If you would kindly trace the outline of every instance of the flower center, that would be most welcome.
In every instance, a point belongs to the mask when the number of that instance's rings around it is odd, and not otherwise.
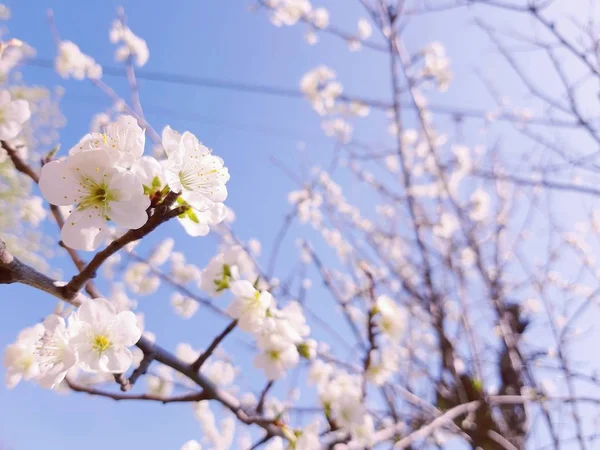
[[[82,199],[78,205],[78,209],[83,210],[92,207],[98,208],[104,211],[110,202],[116,199],[114,193],[109,190],[107,185],[104,181],[99,184],[93,184],[89,186],[88,195],[82,198]]]
[[[270,350],[267,352],[267,356],[273,361],[275,361],[279,360],[280,356],[280,352],[276,350]]]
[[[98,335],[94,337],[92,347],[95,351],[99,353],[103,353],[104,352],[110,348],[112,344],[107,336],[103,335]]]
[[[204,171],[200,168],[193,161],[190,163],[188,162],[179,173],[180,182],[185,190],[192,191],[201,191],[207,188],[211,181],[211,176],[219,172],[215,169]]]

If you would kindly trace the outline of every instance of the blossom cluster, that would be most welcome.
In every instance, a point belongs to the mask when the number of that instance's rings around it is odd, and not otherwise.
[[[444,46],[438,42],[433,42],[424,48],[421,53],[423,60],[423,66],[420,72],[420,76],[424,78],[429,78],[433,79],[437,86],[438,90],[443,92],[447,90],[452,79],[452,73],[450,69],[450,62],[446,55]]]
[[[267,378],[271,380],[281,378],[290,369],[298,364],[301,356],[310,359],[314,358],[316,350],[316,341],[309,339],[310,329],[306,322],[301,305],[293,301],[279,309],[271,293],[264,289],[260,289],[260,276],[253,282],[243,278],[254,273],[253,265],[244,250],[238,246],[231,246],[215,256],[201,274],[200,287],[212,296],[217,296],[228,289],[234,297],[227,310],[231,317],[237,320],[239,328],[253,337],[259,350],[254,362],[257,367],[263,369]]]
[[[103,133],[93,132],[86,135],[69,152],[69,157],[49,162],[42,169],[39,185],[42,193],[48,202],[54,205],[69,207],[66,219],[61,231],[61,238],[66,245],[74,249],[95,250],[110,233],[109,222],[125,229],[138,229],[148,221],[151,199],[168,189],[181,195],[181,202],[190,207],[179,219],[188,233],[194,236],[207,235],[210,226],[221,222],[224,218],[224,201],[227,195],[225,184],[230,177],[222,159],[215,156],[190,133],[179,134],[168,127],[163,131],[163,146],[168,158],[161,162],[150,156],[143,156],[145,144],[145,133],[133,116],[123,115],[106,127]]]
[[[22,331],[15,342],[7,347],[4,356],[4,365],[6,369],[6,383],[9,388],[16,386],[21,380],[37,380],[44,388],[55,388],[64,380],[68,372],[78,368],[88,372],[111,373],[122,373],[128,370],[133,361],[133,354],[129,347],[135,345],[141,337],[141,331],[138,326],[136,316],[130,311],[117,312],[112,303],[102,298],[84,301],[82,305],[66,319],[58,315],[48,316],[42,324],[37,324]]]
[[[149,50],[145,40],[134,34],[132,30],[124,24],[122,20],[116,19],[113,23],[109,33],[109,38],[112,43],[118,43],[122,44],[115,50],[115,59],[118,61],[126,61],[129,57],[133,59],[138,67],[144,66],[147,62],[149,58]]]
[[[71,77],[77,80],[81,80],[87,78],[92,79],[99,79],[102,75],[102,67],[91,57],[83,53],[76,44],[70,41],[61,41],[58,45],[58,54],[55,61],[55,68],[58,74],[65,78]]]

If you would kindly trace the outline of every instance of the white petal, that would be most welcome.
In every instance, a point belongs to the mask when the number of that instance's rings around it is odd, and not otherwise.
[[[251,282],[247,280],[240,280],[232,283],[230,287],[233,294],[237,297],[241,297],[252,298],[256,291]]]
[[[133,359],[132,353],[129,349],[125,348],[118,348],[112,347],[103,354],[106,358],[106,371],[114,373],[122,373],[127,371],[130,367],[132,363]]]
[[[6,105],[7,104],[11,102],[11,95],[9,91],[5,90],[1,90],[0,93],[0,106]]]
[[[101,243],[108,234],[108,226],[104,217],[99,214],[98,210],[90,208],[86,210],[79,210],[75,209],[67,218],[61,232],[61,238],[64,244],[70,248],[88,251],[95,250]]]
[[[180,150],[181,134],[170,127],[166,126],[163,130],[162,135],[162,144],[168,157],[176,156],[176,154],[180,154]]]
[[[91,372],[105,370],[101,368],[100,355],[93,349],[91,345],[83,345],[78,347],[78,351],[79,359],[78,367],[86,371]],[[106,361],[106,358],[104,358],[104,366]]]
[[[6,381],[6,386],[8,389],[12,389],[21,381],[23,377],[22,373],[12,368],[8,368],[6,372],[5,383]]]
[[[126,201],[114,201],[110,203],[110,208],[107,213],[112,220],[119,226],[130,229],[137,229],[143,226],[148,221],[148,217],[146,210],[150,205],[150,201],[148,197],[141,195]]]
[[[12,101],[9,105],[7,105],[4,110],[5,116],[5,120],[9,120],[14,121],[20,124],[24,123],[29,119],[31,115],[28,101],[21,99]]]
[[[152,156],[144,156],[132,164],[130,171],[137,177],[139,182],[146,186],[151,186],[154,179],[156,176],[161,182],[161,188],[164,183],[164,178],[163,169],[160,163]]]
[[[52,314],[44,320],[43,324],[46,330],[53,333],[57,329],[65,330],[66,326],[65,319],[55,314]]]
[[[135,345],[139,340],[141,336],[141,331],[137,324],[137,319],[134,313],[130,311],[125,311],[118,314],[116,319],[113,324],[111,330],[111,335],[110,339],[113,344],[119,346],[125,346],[127,347]]]
[[[55,205],[64,206],[71,205],[78,201],[76,195],[79,184],[66,163],[62,161],[52,161],[42,167],[39,185],[41,191],[45,199],[50,203]]]
[[[52,371],[45,374],[38,380],[41,386],[46,389],[53,389],[59,384],[63,381],[67,374],[67,370],[56,372]]]
[[[183,226],[187,234],[193,237],[206,236],[210,232],[210,228],[206,222],[201,221],[197,223],[193,221],[187,217],[183,218],[178,218],[179,223]]]
[[[109,184],[109,191],[119,191],[119,201],[125,201],[135,197],[143,196],[143,187],[135,175],[129,171],[114,174]]]
[[[116,315],[116,311],[112,303],[103,298],[98,298],[85,301],[78,309],[78,316],[79,320],[86,322],[90,325],[93,330],[99,330],[103,329],[114,321]]]
[[[0,140],[9,140],[15,138],[20,132],[22,128],[21,124],[15,121],[8,120],[0,123]]]

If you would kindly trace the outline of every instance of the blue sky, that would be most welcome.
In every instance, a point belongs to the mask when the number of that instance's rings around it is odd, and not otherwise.
[[[349,53],[344,43],[324,35],[315,47],[304,44],[304,26],[278,29],[270,25],[264,13],[249,13],[249,1],[114,1],[92,2],[32,0],[6,2],[14,16],[8,24],[11,34],[35,46],[40,58],[55,58],[55,48],[46,20],[46,8],[52,7],[62,39],[72,40],[100,63],[113,66],[113,47],[108,40],[108,30],[118,5],[124,5],[130,27],[149,44],[150,58],[145,70],[292,88],[296,88],[302,74],[324,61],[339,73],[346,92],[370,98],[390,98],[386,56],[373,52]],[[236,233],[245,240],[254,237],[262,241],[267,256],[272,239],[289,207],[285,197],[294,184],[268,160],[273,155],[295,170],[326,162],[335,144],[320,132],[320,120],[305,101],[209,88],[142,81],[140,88],[147,119],[159,130],[168,123],[175,129],[190,130],[227,162],[231,175],[227,204],[237,212]],[[200,430],[189,406],[142,403],[116,403],[75,394],[63,396],[24,383],[10,392],[0,383],[0,450],[62,449],[144,448],[148,450],[178,449],[188,439],[200,439]],[[407,41],[414,48],[435,39],[444,42],[452,59],[456,80],[448,94],[432,97],[437,103],[476,107],[492,104],[489,96],[473,74],[473,66],[481,61],[486,74],[501,72],[496,60],[486,60],[490,45],[473,39],[476,34],[465,11],[419,19],[418,26],[408,28]],[[62,106],[68,122],[60,137],[64,149],[71,147],[87,130],[93,114],[109,107],[109,100],[87,82],[64,81],[49,69],[29,66],[23,70],[26,82],[48,86],[62,85],[67,89]],[[157,294],[139,301],[149,329],[156,333],[161,344],[171,349],[182,340],[201,348],[226,323],[199,315],[184,323],[169,310],[168,291],[162,288]],[[19,330],[48,314],[55,304],[44,295],[23,286],[4,286],[0,298],[3,308],[0,318],[0,348],[14,340]],[[174,223],[153,236],[152,243],[169,235],[183,239],[178,250],[185,250],[189,260],[201,266],[214,254],[215,242],[210,237],[197,240],[187,239]],[[365,15],[358,3],[347,0],[324,0],[319,3],[330,10],[333,23],[343,29],[355,30],[357,19]],[[385,141],[387,123],[376,115],[356,127],[362,141]],[[282,267],[290,267],[295,259],[293,239],[287,243],[281,258]],[[128,91],[122,78],[106,76],[104,80],[125,97]],[[366,199],[360,189],[349,187],[345,195],[357,201]],[[225,346],[232,354],[243,354],[238,340],[233,339]],[[55,264],[68,278],[73,269],[61,258]],[[478,133],[466,133],[467,143],[479,143],[482,139]],[[306,152],[298,153],[298,142],[306,143]]]

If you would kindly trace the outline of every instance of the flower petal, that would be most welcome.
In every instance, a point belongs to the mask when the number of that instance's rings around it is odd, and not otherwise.
[[[78,316],[79,320],[86,322],[90,325],[92,329],[97,330],[105,328],[114,321],[116,315],[116,311],[114,307],[110,302],[103,298],[98,298],[85,301],[83,303],[78,309]]]
[[[5,120],[15,121],[19,124],[23,124],[30,118],[31,114],[28,101],[23,99],[14,100],[4,108]]]
[[[65,206],[71,205],[79,201],[76,195],[79,187],[79,183],[75,178],[68,165],[62,161],[53,161],[46,164],[42,167],[39,185],[41,191],[45,199],[50,203],[54,205]]]
[[[131,365],[133,360],[133,356],[131,351],[127,348],[112,347],[103,354],[103,357],[106,357],[106,371],[114,373],[121,373],[125,372],[129,369]]]
[[[130,311],[125,311],[118,314],[115,321],[113,323],[111,330],[111,341],[113,345],[129,347],[135,345],[141,337],[141,331],[137,324],[137,319],[134,313]]]
[[[108,227],[106,223],[106,219],[100,215],[99,211],[95,209],[89,208],[85,210],[79,210],[75,209],[66,219],[61,232],[61,238],[64,244],[70,248],[91,251],[97,248],[105,237],[108,235]]]
[[[20,132],[22,128],[21,124],[16,121],[8,120],[0,123],[0,140],[9,140],[15,138]]]
[[[148,197],[142,195],[126,201],[115,201],[110,203],[110,209],[106,212],[113,221],[119,226],[130,229],[137,229],[143,226],[148,221],[148,215],[145,210],[150,206],[150,201]]]

